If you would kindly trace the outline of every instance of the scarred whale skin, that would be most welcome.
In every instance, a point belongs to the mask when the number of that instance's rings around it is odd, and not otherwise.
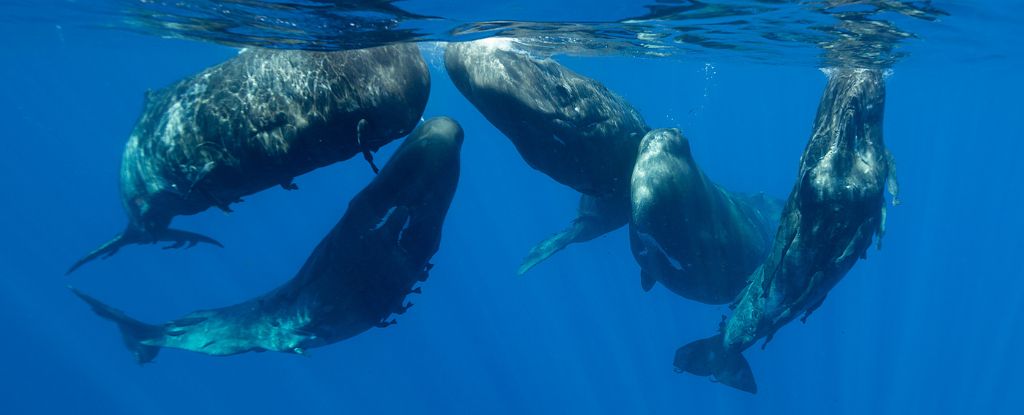
[[[678,349],[675,358],[675,369],[703,376],[711,376],[720,383],[755,394],[757,387],[748,363],[741,353],[763,337],[767,342],[780,328],[799,316],[807,317],[823,303],[827,294],[865,254],[876,236],[883,234],[886,182],[892,180],[892,159],[883,142],[882,128],[885,99],[885,88],[881,71],[865,69],[834,69],[829,71],[829,80],[820,102],[812,135],[802,157],[796,183],[783,210],[778,231],[768,258],[753,274],[750,283],[733,306],[733,314],[722,323],[719,335],[691,343]]]
[[[587,241],[623,226],[628,222],[630,177],[640,141],[649,128],[641,115],[630,104],[597,81],[578,74],[551,59],[537,59],[510,46],[510,40],[487,39],[480,41],[448,44],[445,53],[445,67],[455,86],[496,128],[509,138],[528,165],[583,194],[578,218],[568,227],[534,247],[522,264],[519,273],[523,273],[571,243]]]
[[[746,195],[729,192],[709,179],[694,160],[688,141],[678,129],[656,129],[648,133],[642,142],[632,177],[632,210],[630,224],[630,238],[633,255],[641,267],[642,288],[646,291],[658,282],[678,295],[704,303],[719,304],[732,302],[745,286],[748,278],[767,256],[778,221],[781,204],[764,195]]]
[[[121,330],[125,343],[140,363],[150,362],[161,348],[176,348],[214,355],[227,355],[266,350],[300,354],[311,348],[344,340],[374,327],[387,327],[391,314],[402,314],[409,306],[402,303],[408,294],[420,291],[413,285],[426,279],[431,266],[429,260],[439,248],[442,226],[456,189],[460,171],[460,151],[463,139],[462,128],[451,118],[439,117],[425,122],[407,138],[372,182],[352,199],[344,216],[318,245],[293,279],[282,286],[254,299],[228,307],[193,312],[159,326],[140,322],[77,290],[75,294],[87,302],[97,314],[116,323]]]
[[[425,107],[430,86],[429,72],[416,45],[406,44],[339,52],[250,49],[227,61],[148,95],[144,109],[124,149],[120,173],[120,193],[130,223],[122,234],[74,264],[69,273],[96,257],[113,255],[120,248],[131,243],[175,242],[177,246],[199,242],[218,243],[202,235],[167,228],[174,216],[196,214],[214,206],[229,212],[229,205],[248,195],[279,185],[291,189],[293,177],[362,153],[369,157],[370,152],[410,132],[419,120]]]

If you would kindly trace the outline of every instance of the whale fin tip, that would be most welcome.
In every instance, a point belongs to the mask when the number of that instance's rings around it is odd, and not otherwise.
[[[160,327],[144,323],[128,316],[123,312],[104,303],[71,286],[67,286],[70,291],[89,305],[96,314],[105,319],[112,321],[117,324],[121,332],[125,346],[132,352],[137,362],[141,365],[152,361],[159,352],[160,347],[158,346],[144,344],[143,341],[162,337],[162,331]]]
[[[125,233],[121,233],[75,262],[64,274],[69,275],[85,264],[97,258],[105,259],[117,253],[122,247],[135,242]]]
[[[552,235],[532,247],[526,257],[525,257],[517,271],[517,275],[522,276],[539,264],[576,241],[580,233],[580,227],[575,221],[571,226]]]
[[[133,231],[129,228],[78,260],[66,271],[64,275],[70,275],[82,266],[98,258],[103,259],[113,256],[126,245],[162,242],[172,242],[172,244],[165,247],[165,249],[170,249],[195,246],[199,243],[205,243],[224,248],[223,244],[212,238],[198,233],[168,228],[160,231],[148,234],[137,231]]]
[[[641,287],[644,292],[648,292],[652,290],[656,282],[656,280],[646,271],[641,270]]]

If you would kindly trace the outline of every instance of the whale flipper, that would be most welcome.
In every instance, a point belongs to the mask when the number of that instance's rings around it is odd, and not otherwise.
[[[97,258],[107,258],[117,253],[122,247],[133,244],[141,244],[161,242],[172,242],[164,249],[170,249],[194,246],[201,242],[217,246],[223,248],[223,244],[214,239],[204,235],[192,232],[168,228],[155,233],[134,230],[130,229],[116,236],[77,261],[66,271],[65,275],[69,275],[85,264]]]
[[[221,248],[225,247],[220,242],[210,237],[198,233],[169,228],[160,232],[157,236],[156,241],[162,241],[178,243],[188,243],[187,247],[191,247],[196,245],[201,242],[213,245]]]
[[[648,272],[641,270],[641,286],[644,292],[648,292],[652,290],[656,282],[655,278]]]
[[[674,365],[679,372],[689,372],[699,376],[711,376],[713,380],[742,391],[753,394],[757,394],[757,386],[748,363],[741,353],[728,351],[724,349],[722,336],[718,335],[690,343],[678,349],[675,356]]]
[[[101,317],[115,322],[120,329],[125,345],[133,354],[139,365],[152,361],[159,352],[160,347],[144,344],[148,340],[155,340],[163,336],[163,329],[159,326],[147,324],[131,318],[121,311],[109,306],[90,296],[72,287],[68,287],[74,294],[90,305],[93,311]]]

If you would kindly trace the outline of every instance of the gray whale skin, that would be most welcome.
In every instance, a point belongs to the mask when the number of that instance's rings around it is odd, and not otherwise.
[[[767,257],[781,209],[781,203],[762,194],[748,195],[729,192],[707,178],[694,159],[687,139],[677,129],[656,129],[648,133],[641,143],[639,155],[633,172],[631,192],[632,210],[629,229],[632,253],[641,267],[641,286],[647,292],[658,282],[680,296],[708,304],[724,304],[734,300],[751,274]]]
[[[445,51],[445,66],[449,76],[459,91],[499,130],[509,138],[528,165],[582,194],[577,217],[570,226],[536,245],[524,260],[517,273],[522,274],[570,244],[588,241],[625,225],[629,217],[629,180],[640,141],[649,128],[640,114],[626,101],[595,80],[580,75],[551,59],[539,59],[501,44],[502,40],[487,39],[480,41],[448,44]]]
[[[733,305],[733,313],[721,325],[718,335],[688,344],[677,350],[674,363],[677,371],[712,377],[720,383],[755,394],[757,387],[751,368],[741,353],[763,337],[766,344],[779,329],[802,314],[804,320],[823,303],[828,293],[865,254],[877,234],[879,238],[884,231],[885,203],[884,191],[887,181],[893,180],[892,157],[884,145],[882,132],[885,92],[882,74],[878,70],[841,68],[830,70],[828,83],[820,102],[812,135],[802,156],[796,183],[783,210],[778,231],[768,257],[752,276],[750,282]]]

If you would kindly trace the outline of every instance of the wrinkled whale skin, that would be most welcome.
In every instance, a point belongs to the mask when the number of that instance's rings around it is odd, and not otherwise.
[[[253,351],[275,351],[302,354],[307,349],[344,340],[374,327],[386,327],[391,315],[404,313],[408,306],[403,303],[407,295],[418,291],[413,285],[426,279],[431,266],[429,260],[439,248],[442,226],[456,188],[459,176],[459,155],[463,138],[461,127],[451,118],[439,117],[425,122],[407,138],[374,180],[353,198],[341,220],[316,247],[294,278],[280,287],[254,299],[228,307],[193,312],[162,325],[144,324],[79,291],[73,291],[89,304],[97,314],[118,324],[126,344],[141,364],[153,360],[160,348],[176,348],[214,355],[230,355]]]
[[[120,194],[130,221],[125,232],[76,263],[72,270],[101,255],[111,255],[126,244],[166,241],[178,243],[217,242],[197,234],[167,228],[174,216],[196,214],[214,206],[230,212],[230,205],[243,197],[278,185],[292,189],[292,178],[361,153],[366,154],[412,131],[424,111],[430,88],[429,71],[416,45],[404,44],[341,52],[322,52],[291,50],[249,49],[229,60],[158,91],[148,93],[144,109],[126,145],[120,169]]]
[[[445,63],[448,74],[459,91],[498,129],[511,140],[525,161],[532,167],[584,194],[599,197],[614,193],[628,193],[629,180],[640,140],[649,129],[642,117],[630,104],[595,80],[580,75],[551,59],[536,59],[523,52],[494,46],[487,41],[448,44],[445,53]]]
[[[734,304],[732,315],[722,323],[719,335],[688,344],[676,351],[675,364],[677,370],[715,378],[718,382],[755,394],[757,389],[750,367],[741,353],[763,337],[766,342],[782,327],[801,315],[805,319],[823,303],[827,294],[865,254],[875,238],[883,233],[886,183],[892,179],[892,157],[884,145],[882,132],[885,92],[882,74],[876,69],[830,69],[828,84],[820,102],[812,135],[801,159],[797,180],[783,211],[779,228],[768,258],[754,273],[749,284]]]
[[[519,270],[521,275],[568,245],[593,239],[628,223],[630,177],[640,141],[649,128],[640,113],[621,97],[613,93],[596,80],[580,75],[551,59],[538,59],[507,45],[500,38],[480,41],[448,44],[445,51],[445,68],[455,86],[487,119],[511,141],[528,165],[582,194],[578,216],[568,227],[536,245],[527,256]]]

